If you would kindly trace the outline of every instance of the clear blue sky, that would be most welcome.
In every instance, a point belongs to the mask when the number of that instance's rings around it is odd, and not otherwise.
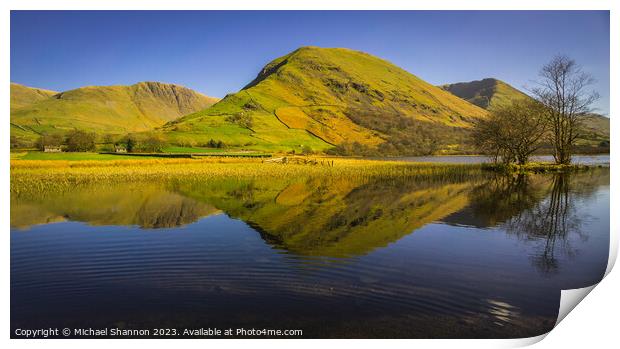
[[[381,57],[434,84],[473,80],[495,76],[521,89],[527,85],[531,86],[541,66],[559,52],[571,56],[598,80],[595,88],[602,95],[596,106],[602,114],[609,114],[609,13],[605,11],[504,11],[381,11],[377,12],[323,11],[268,11],[264,12],[242,11],[163,11],[110,12],[94,11],[11,11],[11,81],[31,86],[62,91],[88,85],[130,84],[144,80],[177,83],[217,97],[237,91],[256,76],[261,67],[273,59],[301,46],[346,47],[367,52]]]

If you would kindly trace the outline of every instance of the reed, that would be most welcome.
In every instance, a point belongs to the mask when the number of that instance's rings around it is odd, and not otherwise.
[[[69,190],[78,185],[97,183],[150,182],[155,181],[205,181],[224,178],[237,179],[268,178],[278,179],[287,178],[295,179],[314,176],[348,178],[362,178],[381,177],[387,180],[402,177],[420,177],[463,176],[475,169],[480,169],[478,165],[461,165],[418,163],[339,158],[313,158],[310,164],[296,163],[279,164],[263,162],[259,159],[247,158],[213,158],[199,159],[150,159],[111,161],[61,161],[11,160],[11,193],[15,195],[28,191]]]

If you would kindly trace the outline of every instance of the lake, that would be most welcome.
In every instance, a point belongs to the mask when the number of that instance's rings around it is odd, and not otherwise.
[[[379,159],[406,161],[409,162],[419,162],[442,163],[465,164],[488,163],[493,162],[492,157],[479,155],[447,155],[445,156],[419,156],[407,157],[385,158],[381,158]],[[594,155],[574,155],[572,158],[572,163],[584,165],[598,165],[609,166],[610,162],[610,154],[596,154]],[[549,155],[535,155],[530,158],[530,161],[535,162],[554,162],[553,156]]]
[[[295,179],[229,179],[77,185],[73,189],[11,196],[11,329],[36,328],[201,329],[301,329],[305,338],[503,338],[534,336],[549,331],[556,321],[561,290],[588,286],[601,280],[607,265],[609,245],[609,167],[569,174],[503,175],[475,170],[466,173],[406,178],[347,178],[315,176]]]

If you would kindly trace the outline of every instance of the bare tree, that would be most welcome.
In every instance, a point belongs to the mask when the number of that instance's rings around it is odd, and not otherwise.
[[[506,164],[514,162],[525,165],[532,153],[539,149],[542,144],[543,137],[547,131],[547,109],[542,105],[534,100],[516,100],[508,105],[492,108],[489,118],[480,120],[474,127],[472,134],[473,143],[482,151],[493,155],[495,162],[501,161]]]
[[[536,99],[549,110],[547,115],[551,130],[549,140],[554,145],[554,158],[557,164],[570,164],[573,146],[579,135],[579,131],[583,117],[592,111],[590,107],[599,97],[595,91],[590,91],[589,88],[595,81],[591,75],[582,71],[582,69],[575,61],[564,55],[558,55],[542,68],[539,74],[541,79],[537,83],[538,87],[531,90]]]

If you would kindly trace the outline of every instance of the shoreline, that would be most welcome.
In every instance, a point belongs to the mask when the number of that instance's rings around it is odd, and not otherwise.
[[[502,164],[488,163],[486,164],[482,164],[481,168],[484,170],[502,173],[516,173],[520,174],[535,173],[566,173],[583,171],[587,171],[596,168],[607,168],[611,165],[595,164],[565,164],[543,163],[530,163],[522,165],[516,164]]]

